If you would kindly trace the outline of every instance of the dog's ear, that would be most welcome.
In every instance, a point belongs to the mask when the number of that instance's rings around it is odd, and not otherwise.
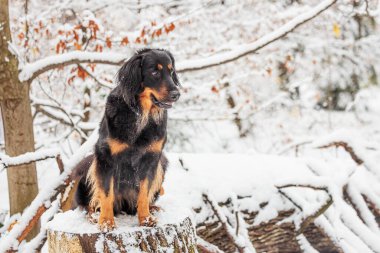
[[[135,109],[137,104],[137,96],[142,90],[142,72],[141,68],[142,62],[142,56],[138,54],[130,58],[120,69],[117,74],[117,79],[118,83],[121,87],[123,99],[132,109]]]
[[[178,76],[176,72],[175,65],[175,60],[173,56],[169,51],[165,50],[165,51],[169,56],[171,60],[173,69],[173,73],[172,78],[174,82],[177,86],[182,87],[179,80]]]

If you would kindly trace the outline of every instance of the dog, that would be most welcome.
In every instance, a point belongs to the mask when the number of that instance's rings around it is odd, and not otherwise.
[[[114,216],[123,212],[133,215],[137,214],[140,226],[156,226],[157,220],[151,213],[159,208],[153,205],[158,197],[164,193],[163,184],[168,162],[162,151],[166,143],[167,129],[167,111],[180,97],[180,83],[175,68],[175,61],[172,54],[168,51],[163,49],[143,49],[136,52],[121,68],[117,74],[117,86],[112,90],[107,99],[104,116],[100,124],[99,137],[94,149],[94,154],[83,159],[74,169],[73,178],[77,183],[74,208],[78,206],[86,209],[91,214],[99,210],[98,226],[103,231],[108,231],[115,228]]]

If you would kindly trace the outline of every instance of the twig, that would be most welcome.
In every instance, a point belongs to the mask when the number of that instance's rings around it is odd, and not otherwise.
[[[317,218],[324,213],[325,213],[328,208],[332,205],[333,201],[333,200],[331,197],[331,195],[329,195],[330,198],[328,199],[324,205],[322,205],[320,209],[319,209],[313,214],[309,216],[301,223],[300,228],[296,231],[296,235],[302,234],[304,231],[309,225],[311,223]]]
[[[225,230],[229,239],[233,243],[237,250],[241,253],[245,252],[245,247],[239,244],[237,240],[237,236],[235,236],[233,228],[228,224],[227,219],[227,218],[223,213],[217,202],[215,201],[208,195],[204,193],[203,195],[202,195],[205,202],[208,203],[218,219],[221,223]]]
[[[56,160],[59,170],[61,174],[64,172],[64,166],[62,160],[60,156],[60,154],[58,154],[56,158]]]
[[[287,199],[295,206],[301,211],[303,211],[302,207],[299,205],[290,197],[283,191],[280,189],[278,189],[279,193],[282,195]]]
[[[340,147],[344,148],[345,151],[349,153],[352,159],[359,165],[363,164],[364,162],[355,152],[353,148],[347,143],[342,141],[338,141],[322,146],[317,147],[321,149],[323,148],[336,147]]]
[[[240,235],[239,234],[239,212],[235,211],[236,225],[236,236]]]
[[[87,76],[89,76],[96,82],[101,86],[109,89],[114,89],[115,87],[111,84],[109,84],[99,79],[89,71],[88,71],[86,67],[81,64],[78,64],[78,68],[79,67],[89,75]]]
[[[308,188],[315,190],[321,190],[326,192],[329,198],[328,199],[315,213],[309,216],[301,223],[300,228],[296,231],[296,235],[302,234],[304,231],[309,225],[311,223],[317,218],[321,215],[332,205],[333,201],[332,195],[329,192],[327,187],[322,187],[310,185],[294,184],[285,184],[287,185],[277,186],[276,187],[281,194],[282,194],[288,199],[298,208],[302,211],[302,208],[297,204],[288,196],[282,191],[282,189],[291,187],[295,187]]]

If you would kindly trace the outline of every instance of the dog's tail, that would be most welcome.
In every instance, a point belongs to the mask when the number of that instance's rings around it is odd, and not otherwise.
[[[70,176],[70,181],[74,181],[74,184],[71,189],[65,201],[62,205],[61,210],[66,211],[75,208],[78,206],[75,199],[76,192],[77,192],[80,181],[85,180],[89,169],[92,163],[94,158],[94,154],[91,154],[80,161],[74,168]]]
[[[79,180],[83,177],[86,177],[88,171],[92,163],[94,158],[94,154],[90,154],[92,155],[89,155],[80,161],[74,168],[71,174],[71,180]]]

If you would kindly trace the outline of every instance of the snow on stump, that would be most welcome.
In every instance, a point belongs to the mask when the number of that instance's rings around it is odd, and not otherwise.
[[[163,252],[197,252],[196,245],[196,236],[194,227],[191,218],[185,212],[177,211],[174,216],[161,210],[157,215],[159,221],[156,227],[142,227],[138,226],[137,216],[120,215],[114,218],[117,225],[115,230],[105,233],[99,231],[96,224],[89,223],[84,212],[76,210],[57,214],[52,221],[48,223],[47,227],[48,245],[49,253],[70,252]]]

